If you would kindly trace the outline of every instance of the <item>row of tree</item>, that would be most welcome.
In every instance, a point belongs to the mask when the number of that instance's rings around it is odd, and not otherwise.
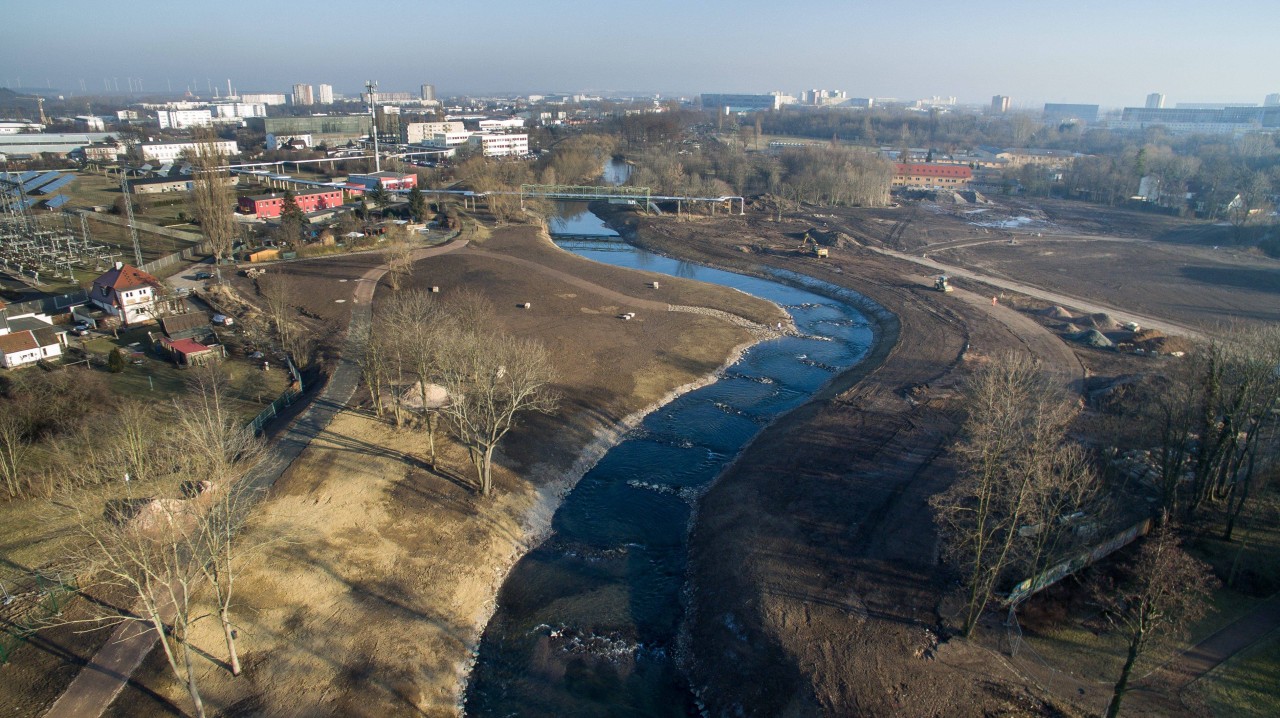
[[[786,149],[776,154],[749,153],[734,143],[706,142],[697,147],[677,145],[651,148],[639,153],[629,184],[648,187],[664,194],[710,196],[771,194],[790,200],[832,206],[882,206],[888,203],[894,166],[873,152],[843,146],[817,145]]]

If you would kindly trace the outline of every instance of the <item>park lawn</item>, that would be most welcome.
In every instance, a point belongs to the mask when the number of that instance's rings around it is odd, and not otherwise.
[[[1209,706],[1214,716],[1221,718],[1261,718],[1280,715],[1280,694],[1276,691],[1280,683],[1280,631],[1271,634],[1248,649],[1221,665],[1194,685],[1193,689]]]

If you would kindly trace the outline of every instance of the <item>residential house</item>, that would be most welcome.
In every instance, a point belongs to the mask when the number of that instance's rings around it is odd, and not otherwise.
[[[90,294],[90,301],[114,317],[118,318],[125,327],[155,321],[158,310],[158,296],[162,286],[160,281],[148,273],[118,261],[115,267],[94,280]]]
[[[63,352],[59,334],[51,328],[11,332],[0,336],[0,367],[13,368],[37,362],[42,359],[59,356]]]

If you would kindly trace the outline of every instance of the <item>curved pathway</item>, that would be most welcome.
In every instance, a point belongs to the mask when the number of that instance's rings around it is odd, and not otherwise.
[[[319,394],[271,448],[267,457],[248,479],[258,488],[269,488],[350,400],[360,380],[359,358],[363,353],[363,345],[355,339],[359,329],[368,325],[372,316],[372,301],[378,282],[388,269],[383,264],[367,271],[357,281],[346,339],[337,365]],[[141,630],[136,622],[130,621],[120,626],[71,683],[46,714],[46,718],[95,718],[101,715],[125,686],[131,676],[157,642],[158,637],[152,629]],[[416,250],[412,256],[415,261],[454,251],[468,245],[465,239],[441,246]]]

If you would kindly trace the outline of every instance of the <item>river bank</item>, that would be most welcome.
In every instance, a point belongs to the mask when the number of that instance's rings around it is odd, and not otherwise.
[[[611,212],[612,225],[640,246],[706,263],[755,272],[792,271],[856,290],[899,317],[897,342],[879,346],[880,363],[867,362],[831,385],[829,391],[766,428],[702,498],[690,543],[690,588],[684,642],[694,647],[685,664],[704,707],[713,715],[982,715],[992,710],[1036,713],[1061,709],[975,643],[947,641],[947,585],[938,569],[936,538],[927,501],[952,480],[943,452],[960,416],[953,387],[969,362],[1018,340],[976,306],[943,300],[910,277],[910,268],[855,248],[833,251],[830,260],[817,260],[800,252],[759,253],[751,240],[785,246],[808,227],[803,220],[777,223],[754,217],[679,222]]]
[[[210,710],[322,715],[457,714],[460,692],[477,642],[507,569],[542,536],[565,490],[630,426],[654,407],[709,380],[727,362],[756,340],[746,329],[707,315],[641,310],[633,321],[619,322],[617,314],[630,308],[617,295],[644,295],[645,274],[599,266],[560,251],[528,227],[495,229],[482,245],[416,266],[413,285],[484,289],[510,332],[545,340],[561,367],[562,411],[554,417],[530,417],[507,441],[495,471],[496,500],[482,501],[471,491],[464,453],[450,442],[443,447],[440,472],[425,464],[425,438],[416,431],[397,431],[360,411],[344,411],[281,480],[246,539],[249,544],[266,544],[237,581],[244,676],[233,680],[215,661],[200,666],[201,684]],[[108,715],[164,715],[184,703],[160,656],[152,655]],[[762,324],[780,317],[773,305],[730,291],[677,280],[663,282],[662,297],[673,303],[734,311]],[[216,627],[210,622],[191,639],[211,656],[221,655]],[[558,281],[556,272],[571,273],[589,286]],[[316,287],[307,301],[333,303]],[[515,309],[528,300],[532,310]]]

